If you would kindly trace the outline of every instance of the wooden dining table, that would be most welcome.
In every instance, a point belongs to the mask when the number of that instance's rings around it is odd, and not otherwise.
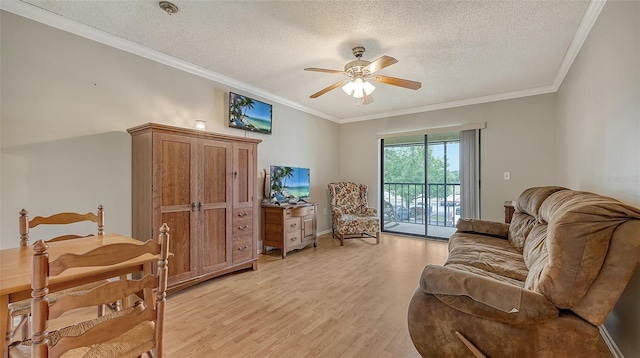
[[[31,246],[5,249],[0,250],[0,334],[3,356],[7,351],[7,339],[8,307],[9,303],[30,298],[32,289],[31,290],[32,257],[34,252]],[[151,263],[158,259],[156,255],[147,254],[120,264],[109,266],[78,268],[70,269],[59,275],[50,278],[48,287],[49,293],[88,283],[120,276],[149,269]],[[108,234],[84,238],[48,243],[49,260],[53,260],[65,253],[84,253],[96,248],[109,244],[126,243],[142,243],[138,240],[118,234]]]

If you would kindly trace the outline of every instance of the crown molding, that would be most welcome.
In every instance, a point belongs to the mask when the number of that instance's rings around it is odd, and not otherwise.
[[[374,114],[340,119],[323,112],[302,105],[259,88],[218,73],[115,36],[18,0],[1,0],[0,9],[86,38],[184,71],[281,104],[300,111],[341,124],[369,120],[399,116],[498,101],[557,92],[605,4],[607,0],[592,0],[588,7],[552,84],[547,86],[502,93],[405,109]]]
[[[281,104],[334,122],[339,122],[338,119],[325,113],[312,109],[248,84],[177,58],[146,47],[64,17],[58,15],[48,11],[18,0],[1,0],[0,9],[91,40],[140,56],[216,82]]]
[[[344,119],[339,123],[346,123],[392,117],[439,110],[478,104],[500,101],[504,100],[532,96],[550,93],[556,91],[553,86],[544,86],[535,88],[496,94],[492,95],[484,96],[461,100],[446,102],[430,105],[375,114]]]
[[[418,107],[369,115],[347,118],[340,121],[339,123],[346,123],[399,116],[418,113],[485,103],[557,92],[588,36],[607,0],[592,0],[587,9],[581,21],[552,84],[547,86],[540,87],[485,96]]]
[[[587,38],[601,11],[606,3],[606,0],[592,0],[588,7],[569,47],[561,65],[555,78],[553,84],[556,92],[559,89],[565,77],[569,71],[581,48]]]

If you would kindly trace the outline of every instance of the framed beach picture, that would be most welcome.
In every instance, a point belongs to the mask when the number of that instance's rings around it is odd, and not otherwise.
[[[255,132],[267,134],[271,134],[272,130],[272,105],[244,96],[231,92],[229,94],[229,127],[242,129]]]

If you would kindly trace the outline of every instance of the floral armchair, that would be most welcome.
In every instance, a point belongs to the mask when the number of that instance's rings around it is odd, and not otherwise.
[[[351,182],[336,182],[328,185],[331,198],[330,203],[332,218],[332,222],[333,236],[339,238],[342,247],[345,239],[368,236],[376,238],[376,243],[380,243],[380,222],[375,208],[368,207],[367,198],[367,186],[363,184],[359,184]]]

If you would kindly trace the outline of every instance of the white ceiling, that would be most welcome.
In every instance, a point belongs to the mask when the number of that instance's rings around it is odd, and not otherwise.
[[[602,2],[567,0],[442,1],[424,0],[387,1],[210,1],[174,0],[180,11],[170,16],[158,7],[158,1],[58,1],[24,0],[20,2],[3,0],[3,8],[56,26],[187,70],[272,101],[283,103],[337,122],[361,120],[556,91],[602,7]],[[422,88],[416,91],[378,83],[373,104],[358,106],[356,100],[336,89],[316,99],[308,96],[340,80],[342,75],[302,71],[307,66],[342,70],[345,64],[354,59],[350,49],[356,45],[367,48],[363,59],[371,61],[383,55],[395,57],[399,62],[377,73],[422,82]]]

